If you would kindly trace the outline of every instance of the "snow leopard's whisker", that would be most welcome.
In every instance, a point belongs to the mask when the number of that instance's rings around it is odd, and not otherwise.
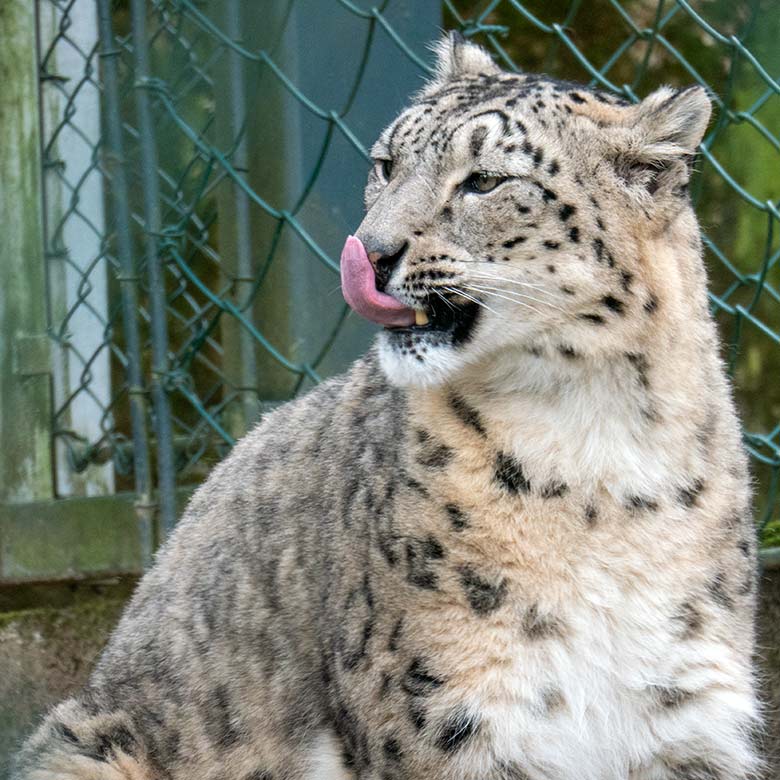
[[[471,260],[455,260],[453,264],[473,265],[486,266],[486,268],[482,268],[478,270],[499,269],[503,271],[504,270],[516,268],[518,267],[493,261]]]
[[[530,282],[520,279],[513,278],[488,272],[488,269],[479,269],[479,271],[473,272],[469,271],[469,276],[475,278],[500,281],[506,282],[514,285],[531,289],[548,294],[553,297],[560,297],[554,292],[550,290],[544,285]],[[495,264],[491,263],[491,267],[495,267]]]
[[[497,292],[522,298],[526,298],[545,305],[552,305],[548,301],[534,297],[534,295],[538,294],[542,291],[532,290],[530,293],[522,290],[518,290],[508,289],[502,286],[492,286],[483,281],[478,281],[470,280],[467,284],[483,290]]]
[[[510,282],[511,283],[536,289],[545,289],[543,285],[528,282],[518,279],[512,279],[511,277],[501,276],[495,274],[485,273],[477,273],[469,274],[477,278],[492,279]]]
[[[476,288],[470,287],[471,290],[487,297],[493,296],[492,297],[505,300],[541,315],[541,310],[526,302],[505,296],[498,293],[493,293]]]
[[[550,302],[524,293],[491,286],[476,284],[474,288],[487,293],[489,290],[492,294],[503,293],[509,296],[515,296],[518,298],[523,298],[559,311],[566,313],[564,309]]]
[[[437,289],[433,287],[433,292],[437,294],[442,300],[451,310],[455,311],[455,308],[451,302]]]
[[[502,299],[525,306],[536,312],[541,314],[544,309],[553,309],[561,312],[565,314],[565,310],[545,300],[501,289],[476,286],[470,289],[478,290],[487,297],[491,296]],[[541,307],[541,309],[530,305],[529,300]]]
[[[490,297],[490,296],[508,301],[524,307],[538,314],[542,314],[542,312],[537,308],[521,300],[504,295],[471,285],[467,285],[468,289],[486,296],[486,297]]]
[[[516,286],[533,290],[540,293],[544,293],[554,298],[561,297],[543,285],[531,283],[521,280],[514,279],[507,277],[490,274],[485,274],[475,273],[469,275],[476,279],[505,282]]]
[[[484,302],[468,294],[461,289],[446,286],[441,288],[453,294],[459,295],[469,300],[491,312],[498,315],[498,313]]]

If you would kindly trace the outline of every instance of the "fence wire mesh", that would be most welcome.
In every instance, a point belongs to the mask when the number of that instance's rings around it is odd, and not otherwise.
[[[442,3],[389,0],[370,6],[347,0],[272,0],[259,9],[235,0],[39,0],[46,232],[52,338],[56,344],[54,429],[57,446],[57,486],[61,495],[152,489],[154,470],[165,516],[175,486],[197,482],[269,404],[291,397],[344,366],[365,348],[371,332],[349,316],[338,292],[337,249],[359,219],[362,177],[368,163],[367,147],[430,68],[425,42],[436,38],[442,25],[484,43],[508,69],[539,71],[601,87],[634,101],[662,83],[706,86],[716,106],[716,117],[702,145],[693,195],[704,228],[712,306],[719,322],[744,419],[745,437],[759,485],[758,518],[767,545],[780,545],[780,221],[780,10],[773,0],[528,0],[446,0]]]

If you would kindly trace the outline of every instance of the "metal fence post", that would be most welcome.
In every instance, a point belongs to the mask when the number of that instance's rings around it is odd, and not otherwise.
[[[219,190],[220,250],[226,273],[231,280],[231,297],[237,306],[242,306],[249,297],[254,282],[251,219],[249,198],[236,182],[226,182]],[[225,427],[234,438],[240,437],[259,414],[256,344],[251,335],[232,317],[224,317],[221,324],[224,352],[223,369],[229,384],[236,388],[237,396],[225,409]],[[231,159],[235,169],[246,174],[248,167],[245,60],[238,52],[228,48],[221,74],[224,88],[215,91],[217,132],[222,148],[233,149]],[[242,33],[242,4],[240,0],[223,0],[220,8],[224,30],[231,39],[240,40]],[[245,315],[251,320],[253,307],[250,303]]]
[[[111,176],[112,201],[117,253],[120,269],[118,276],[122,310],[122,319],[126,346],[127,374],[133,448],[133,462],[136,498],[136,514],[138,519],[144,565],[150,565],[153,546],[153,522],[156,505],[153,501],[146,416],[147,412],[146,392],[141,367],[141,352],[138,319],[138,273],[132,247],[128,189],[123,145],[117,67],[118,50],[114,39],[110,0],[97,0],[99,17],[101,68],[104,93],[107,134],[105,142],[104,164]]]
[[[51,350],[47,333],[46,282],[43,234],[40,119],[35,4],[27,0],[4,0],[0,5],[0,75],[0,225],[4,226],[0,249],[0,439],[3,444],[0,460],[0,500],[14,502],[48,499],[53,496],[52,453]]]
[[[146,0],[131,0],[132,35],[135,67],[136,111],[140,147],[145,229],[145,254],[149,288],[149,304],[151,320],[152,364],[150,390],[153,404],[157,451],[157,473],[160,514],[160,536],[164,538],[172,529],[176,520],[175,487],[175,468],[170,404],[165,385],[169,372],[165,277],[160,250],[161,226],[157,147],[149,93],[150,73],[148,45],[146,27]]]

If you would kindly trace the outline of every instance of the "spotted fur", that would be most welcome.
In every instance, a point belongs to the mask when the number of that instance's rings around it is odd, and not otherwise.
[[[437,76],[379,139],[373,154],[385,162],[372,173],[366,192],[367,214],[356,235],[383,261],[380,286],[408,305],[430,311],[430,326],[382,331],[373,349],[348,372],[271,414],[241,441],[193,497],[178,527],[136,593],[83,692],[52,710],[22,751],[14,780],[144,780],[229,777],[238,780],[625,780],[749,780],[759,769],[751,738],[759,724],[752,667],[755,558],[745,457],[707,303],[697,224],[685,192],[692,155],[708,124],[709,104],[703,91],[661,89],[636,106],[597,91],[539,76],[502,73],[478,47],[448,38],[439,47]]]

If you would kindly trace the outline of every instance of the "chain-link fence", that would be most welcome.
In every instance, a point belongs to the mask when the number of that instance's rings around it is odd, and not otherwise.
[[[504,66],[589,82],[634,101],[661,83],[704,85],[716,103],[716,117],[703,143],[693,194],[705,233],[713,308],[720,323],[746,424],[745,438],[759,482],[758,518],[768,544],[780,545],[780,242],[776,234],[780,217],[780,11],[774,0],[627,0],[444,1],[386,0],[376,5],[349,0],[118,0],[38,0],[46,248],[53,361],[56,486],[59,495],[97,495],[132,489],[149,501],[156,487],[164,528],[174,523],[176,487],[198,482],[267,406],[301,392],[344,366],[367,346],[371,329],[349,315],[339,293],[337,255],[344,238],[359,222],[367,146],[426,75],[430,56],[424,44],[438,37],[442,24],[488,45]]]

